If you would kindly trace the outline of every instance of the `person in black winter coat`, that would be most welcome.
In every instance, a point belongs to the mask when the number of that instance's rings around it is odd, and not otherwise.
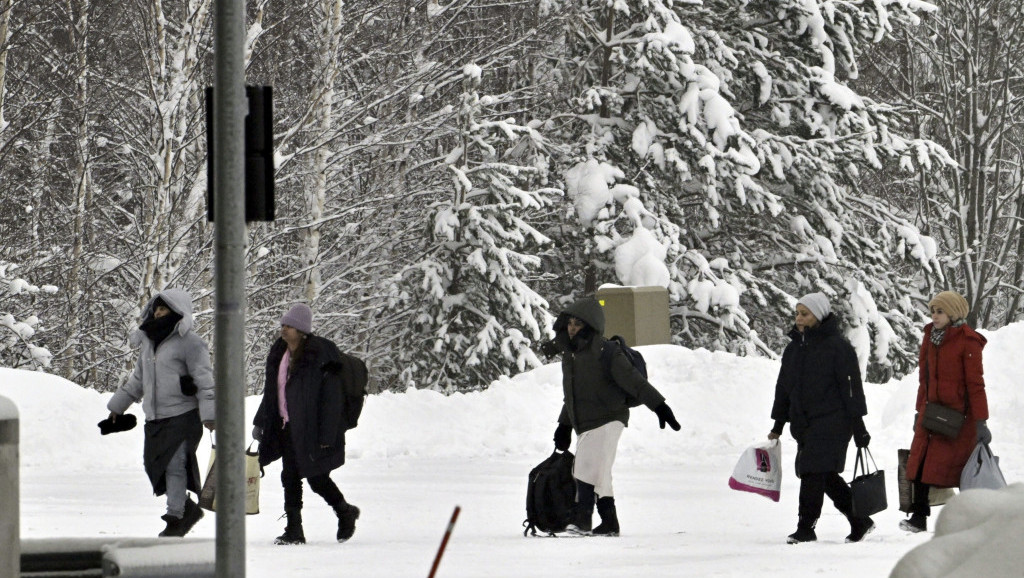
[[[343,361],[336,345],[329,340],[312,334],[312,313],[308,306],[299,304],[292,307],[281,319],[281,336],[270,349],[266,366],[266,380],[262,399],[254,420],[253,438],[259,441],[259,462],[263,466],[282,458],[281,480],[284,488],[284,507],[287,520],[285,532],[275,540],[275,544],[304,544],[305,540],[302,524],[302,479],[306,479],[313,491],[319,495],[332,507],[339,519],[337,541],[344,542],[353,536],[360,511],[356,506],[347,503],[342,493],[328,475],[345,462],[345,426],[341,423],[343,398],[340,370]]]
[[[771,415],[775,422],[768,439],[778,439],[786,423],[790,422],[790,430],[798,445],[795,467],[797,476],[801,478],[797,531],[787,537],[787,543],[816,541],[815,527],[826,495],[832,500],[836,508],[847,517],[852,529],[846,542],[858,542],[875,527],[871,518],[852,516],[852,492],[842,477],[850,440],[854,439],[858,448],[866,447],[871,440],[862,420],[867,411],[857,356],[851,345],[840,333],[837,318],[832,314],[828,298],[823,293],[811,293],[801,298],[795,308],[795,325],[789,334],[792,340],[783,353]]]
[[[562,355],[563,390],[564,400],[554,437],[556,450],[567,451],[571,442],[571,433],[574,429],[578,435],[573,475],[576,480],[577,494],[570,522],[565,530],[580,535],[617,536],[620,531],[612,488],[612,469],[619,439],[629,420],[629,398],[635,399],[656,413],[662,429],[668,424],[677,432],[681,427],[663,397],[631,363],[617,343],[604,339],[605,317],[600,304],[592,299],[583,299],[573,304],[559,315],[554,324],[556,339],[543,345],[545,353]],[[592,530],[592,516],[595,503],[602,523]]]

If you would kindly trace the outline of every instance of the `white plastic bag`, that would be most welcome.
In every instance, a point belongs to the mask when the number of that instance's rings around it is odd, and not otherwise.
[[[764,496],[776,502],[780,501],[780,493],[782,481],[781,458],[781,443],[776,439],[758,443],[746,448],[735,467],[732,475],[729,480],[729,487],[735,490],[749,492]]]
[[[997,457],[993,455],[988,445],[979,442],[965,465],[960,477],[960,490],[965,491],[971,489],[1001,489],[1007,485],[999,466]]]

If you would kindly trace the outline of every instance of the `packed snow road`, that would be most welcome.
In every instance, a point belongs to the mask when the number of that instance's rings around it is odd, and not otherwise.
[[[887,576],[902,555],[931,535],[910,535],[896,529],[901,514],[893,508],[874,517],[879,527],[860,544],[844,544],[849,525],[827,506],[818,526],[819,543],[786,546],[785,537],[795,526],[797,479],[785,479],[781,503],[728,489],[727,480],[733,464],[724,454],[719,465],[666,466],[623,458],[616,467],[616,495],[623,535],[617,538],[525,538],[520,525],[525,516],[526,477],[533,464],[520,458],[482,460],[405,458],[353,460],[333,475],[349,501],[363,509],[354,538],[345,544],[335,543],[336,518],[319,497],[306,489],[304,516],[307,546],[274,546],[271,541],[283,530],[280,467],[270,466],[262,486],[260,514],[247,517],[247,572],[250,577],[304,576],[309,578],[347,576],[426,577],[455,504],[463,508],[437,573],[438,577],[509,577],[574,576],[599,577],[757,576],[762,578]],[[24,470],[22,482],[22,538],[77,536],[151,537],[162,528],[163,499],[151,496],[145,474],[141,470],[107,470],[101,467],[72,476],[50,476],[36,468]],[[214,538],[214,515],[207,513],[190,536]]]

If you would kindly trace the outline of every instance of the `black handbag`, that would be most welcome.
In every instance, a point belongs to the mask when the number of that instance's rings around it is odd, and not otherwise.
[[[934,402],[927,402],[922,420],[923,427],[930,432],[939,434],[949,438],[956,438],[959,434],[961,428],[965,420],[965,415],[954,409]]]
[[[857,517],[867,517],[887,509],[887,502],[884,471],[878,469],[869,450],[865,448],[858,448],[854,471],[854,477],[850,484],[853,498],[852,505],[852,516]],[[875,471],[868,473],[865,455],[871,459]],[[858,475],[859,470],[862,474]]]

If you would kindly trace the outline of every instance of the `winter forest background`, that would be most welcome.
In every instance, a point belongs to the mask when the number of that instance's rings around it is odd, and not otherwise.
[[[277,221],[250,224],[247,255],[250,388],[286,306],[301,300],[313,306],[317,331],[369,360],[378,389],[468,390],[540,364],[535,350],[564,304],[605,284],[668,286],[676,344],[772,357],[782,348],[796,296],[817,289],[831,295],[875,383],[912,370],[928,296],[948,287],[968,296],[972,325],[993,329],[1022,318],[1024,190],[1021,172],[1024,87],[1016,66],[1024,55],[1024,2],[995,0],[750,1],[588,0],[428,0],[257,0],[248,2],[247,83],[274,87]],[[150,295],[172,285],[194,293],[200,333],[212,341],[212,225],[207,222],[204,88],[212,84],[212,0],[0,0],[0,365],[46,370],[104,392],[120,385],[134,358],[126,339]]]

